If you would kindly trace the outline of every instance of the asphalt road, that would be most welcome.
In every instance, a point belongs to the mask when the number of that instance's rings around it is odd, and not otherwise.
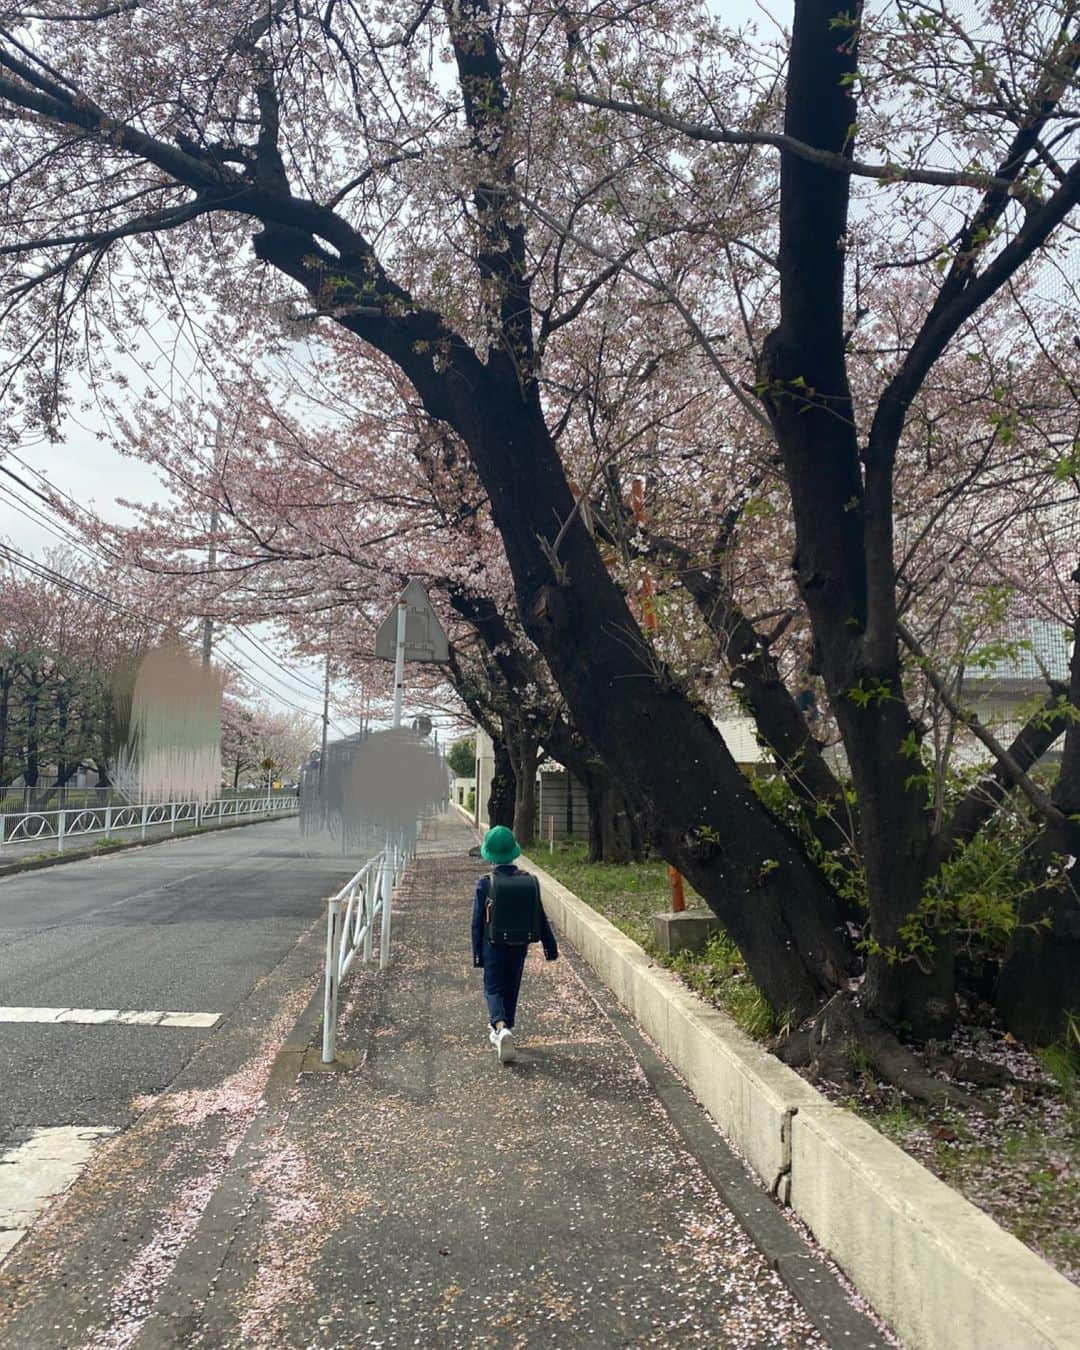
[[[0,1266],[0,1342],[6,1350],[322,1347],[718,1346],[731,1350],[872,1349],[883,1342],[775,1210],[770,1229],[769,1203],[678,1082],[566,947],[553,965],[534,950],[526,973],[520,1058],[507,1068],[493,1058],[479,980],[468,956],[468,924],[478,863],[466,856],[473,834],[452,816],[429,824],[395,896],[391,963],[354,966],[338,1019],[342,1061],[333,1073],[307,1061],[322,957],[318,902],[354,864],[306,847],[290,821],[64,868],[0,888],[0,923],[11,940],[0,962],[0,991],[7,1006],[123,1006],[225,1013],[217,1028],[0,1024],[3,1110],[20,1112],[0,1174],[0,1236],[10,1247]],[[752,1222],[764,1256],[739,1225],[740,1207]],[[786,1258],[786,1288],[770,1261]]]
[[[276,968],[321,912],[322,901],[361,865],[362,859],[342,858],[332,841],[301,837],[296,818],[173,842],[0,879],[0,1008],[27,1007],[211,1012],[222,1015],[214,1029],[110,1024],[76,1025],[9,1022],[0,1011],[0,1146],[29,1129],[65,1125],[125,1127],[138,1113],[138,1099],[161,1092],[208,1041],[221,1033],[261,980]]]

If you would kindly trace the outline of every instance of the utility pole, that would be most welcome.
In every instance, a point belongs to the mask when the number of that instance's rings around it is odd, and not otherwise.
[[[327,628],[327,647],[325,659],[321,745],[318,774],[318,793],[320,828],[325,831],[328,821],[327,798],[327,783],[326,766],[328,741],[332,627]]]
[[[217,533],[220,521],[216,500],[216,483],[215,485],[215,502],[212,508],[210,520],[208,553],[206,571],[209,578],[216,570],[217,550]],[[202,664],[205,669],[210,666],[213,646],[214,626],[213,619],[208,616],[203,619],[202,638]],[[219,416],[216,423],[213,456],[215,477],[220,463],[221,433],[221,422]]]
[[[211,617],[207,616],[203,620],[202,643],[202,664],[205,669],[210,666],[213,646],[214,622]],[[210,526],[210,538],[207,562],[207,575],[212,574],[216,567],[217,548],[216,543],[216,534],[219,523],[219,516],[216,505],[211,513]]]
[[[327,752],[329,717],[330,678],[331,674],[330,631],[328,631],[328,644],[325,661],[324,682],[324,694],[322,720],[322,733],[319,777],[320,781],[320,790],[324,776],[324,768]]]

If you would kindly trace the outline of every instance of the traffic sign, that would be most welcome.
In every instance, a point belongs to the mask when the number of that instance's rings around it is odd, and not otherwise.
[[[449,639],[433,609],[425,589],[419,581],[413,580],[408,583],[398,602],[383,621],[376,633],[374,653],[377,658],[394,661],[396,653],[398,607],[403,601],[406,605],[405,662],[444,663],[449,662]]]

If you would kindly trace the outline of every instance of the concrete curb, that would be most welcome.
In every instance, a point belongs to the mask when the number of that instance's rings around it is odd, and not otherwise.
[[[557,929],[583,957],[679,1071],[710,1116],[738,1146],[767,1187],[794,1210],[910,1350],[1080,1350],[1080,1291],[1048,1264],[857,1116],[832,1104],[805,1081],[745,1035],[721,1012],[708,1006],[611,923],[524,856],[517,862],[541,879],[545,906]]]
[[[725,1014],[708,1005],[656,963],[638,945],[527,858],[517,862],[540,876],[545,904],[558,927],[658,1045],[717,1124],[736,1142],[771,1193],[786,1202],[791,1164],[791,1121],[799,1108],[820,1105],[824,1100],[805,1080],[743,1034]]]

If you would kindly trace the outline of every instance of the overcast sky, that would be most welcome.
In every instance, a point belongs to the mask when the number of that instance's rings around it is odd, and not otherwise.
[[[123,523],[134,518],[132,512],[118,504],[117,497],[142,502],[161,500],[168,494],[151,467],[122,455],[95,437],[93,429],[71,425],[63,443],[56,445],[37,443],[20,446],[19,457],[79,502],[96,510],[106,520]],[[283,709],[303,711],[322,718],[323,664],[290,658],[265,625],[252,625],[250,630],[257,641],[277,655],[277,663],[243,636],[231,631],[222,643],[222,650],[249,673],[250,678],[267,687],[252,690],[259,700]],[[40,508],[30,495],[8,480],[0,488],[0,536],[20,552],[39,559],[47,549],[69,546],[57,521],[52,530],[17,504],[12,493]],[[359,725],[331,707],[331,735],[356,732]],[[8,460],[7,465],[31,483],[35,480],[16,460]],[[331,704],[342,701],[346,691],[334,682]]]

